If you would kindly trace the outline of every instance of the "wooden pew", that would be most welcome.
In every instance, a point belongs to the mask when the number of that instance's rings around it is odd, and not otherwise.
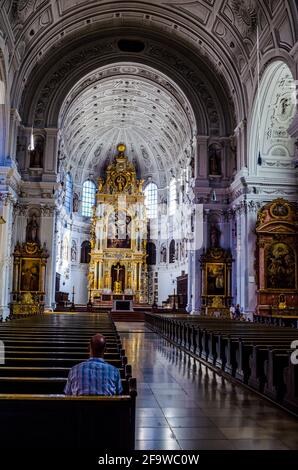
[[[290,345],[293,339],[298,339],[298,331],[294,329],[273,327],[269,325],[254,324],[231,320],[214,319],[203,317],[193,317],[177,315],[153,315],[148,313],[145,317],[147,323],[153,330],[166,336],[178,346],[190,352],[200,359],[217,367],[238,380],[257,389],[276,401],[286,403],[285,396],[289,397],[292,408],[296,406],[295,411],[298,412],[296,397],[296,392],[289,391],[289,387],[294,387],[296,383],[293,368],[288,365]],[[286,384],[285,376],[289,377]],[[285,370],[291,370],[286,374]]]
[[[16,320],[0,326],[0,339],[4,340],[6,350],[5,365],[0,367],[0,433],[1,445],[7,448],[16,448],[16,441],[21,447],[48,448],[63,448],[67,447],[130,450],[134,448],[136,380],[132,378],[131,366],[129,366],[118,334],[109,316],[94,315],[78,316],[45,316]],[[118,368],[122,379],[123,393],[120,397],[64,397],[63,393],[70,367],[88,358],[88,349],[91,336],[98,332],[104,334],[107,341],[105,360]],[[24,416],[28,424],[24,426]],[[5,435],[1,431],[6,427]]]
[[[43,377],[39,375],[35,377],[33,376],[0,376],[0,394],[42,394],[46,395],[51,394],[63,394],[67,380],[67,376],[65,377],[56,376],[54,371]],[[129,381],[122,378],[123,394],[128,394],[128,385]]]
[[[289,355],[289,361],[287,366],[284,370],[284,382],[286,385],[286,391],[283,402],[284,406],[288,408],[293,411],[298,410],[298,364],[293,364]]]
[[[63,449],[87,449],[110,450],[129,450],[134,449],[135,430],[135,407],[136,383],[132,378],[128,395],[105,397],[101,396],[95,397],[67,397],[63,395],[32,395],[0,394],[0,414],[1,418],[0,435],[1,448],[10,449]]]

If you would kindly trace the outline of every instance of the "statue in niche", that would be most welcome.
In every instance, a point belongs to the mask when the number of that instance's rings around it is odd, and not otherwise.
[[[167,250],[165,245],[164,243],[161,247],[160,256],[160,262],[162,263],[166,263],[167,259]]]
[[[195,175],[195,160],[193,156],[190,161],[191,177],[192,179]]]
[[[39,239],[38,235],[39,227],[37,220],[37,218],[35,214],[34,213],[29,221],[28,221],[26,229],[26,242],[34,243],[38,243]]]
[[[77,246],[75,240],[72,240],[71,253],[71,261],[74,262],[77,260]]]
[[[219,248],[220,246],[220,237],[221,233],[219,229],[214,225],[212,225],[210,231],[210,244],[211,248]]]
[[[79,208],[79,195],[76,193],[74,193],[73,198],[73,212],[78,212]]]
[[[121,174],[115,179],[115,183],[119,192],[122,192],[124,188],[126,185],[126,178]]]
[[[68,241],[67,237],[65,237],[63,243],[63,247],[62,258],[66,261],[68,261],[68,257],[69,253],[68,248]]]
[[[92,271],[91,270],[88,274],[88,281],[89,289],[92,289],[94,286],[94,272]]]
[[[211,144],[209,147],[208,158],[209,156],[209,174],[212,175],[221,175],[221,161],[220,163],[221,155],[221,147],[217,144]]]
[[[184,260],[185,258],[185,239],[183,239],[180,245],[180,251],[181,259]]]
[[[43,166],[44,141],[43,138],[39,136],[37,136],[34,143],[34,149],[30,151],[30,167],[33,168],[42,168]]]
[[[104,181],[103,178],[99,177],[98,180],[98,192],[102,192],[103,190],[104,185]]]

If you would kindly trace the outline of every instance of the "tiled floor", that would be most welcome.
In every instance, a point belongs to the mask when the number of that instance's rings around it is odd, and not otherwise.
[[[298,420],[250,392],[221,378],[157,335],[146,329],[143,323],[117,323],[117,327],[121,335],[128,359],[133,369],[133,376],[137,377],[138,385],[136,428],[136,449],[147,450],[163,449],[168,450],[184,449],[191,450],[217,449],[298,450]]]

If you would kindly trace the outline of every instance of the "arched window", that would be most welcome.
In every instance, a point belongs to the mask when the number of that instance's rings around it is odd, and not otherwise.
[[[148,265],[156,265],[156,245],[152,242],[148,242],[147,245],[147,259]]]
[[[157,185],[154,183],[149,183],[146,187],[144,191],[145,197],[145,204],[147,211],[147,217],[151,219],[157,217],[158,192]]]
[[[171,240],[169,247],[169,263],[174,263],[175,261],[175,240]]]
[[[65,203],[64,203],[66,211],[69,213],[72,211],[72,207],[73,189],[73,184],[72,177],[70,173],[67,173],[66,176],[65,198]]]
[[[87,217],[91,217],[92,215],[92,207],[94,206],[95,202],[96,186],[94,182],[90,180],[86,180],[83,185],[82,202],[82,215]]]
[[[169,189],[169,202],[168,206],[169,210],[169,215],[173,215],[175,213],[177,204],[176,184],[176,179],[174,178],[172,178],[170,182]]]
[[[89,241],[84,241],[81,245],[81,251],[80,262],[83,263],[89,263],[90,261],[90,259],[91,245]]]

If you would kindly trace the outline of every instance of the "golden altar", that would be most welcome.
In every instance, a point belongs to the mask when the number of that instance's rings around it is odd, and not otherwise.
[[[11,295],[10,312],[13,317],[18,316],[34,315],[42,313],[44,309],[45,287],[45,275],[47,259],[49,254],[45,246],[42,246],[37,242],[28,241],[21,244],[17,242],[13,255],[14,260],[13,279],[13,283]]]
[[[229,317],[229,310],[232,300],[232,256],[230,251],[217,246],[209,249],[201,255],[200,261],[201,267],[201,306],[202,314],[218,317]]]
[[[132,300],[136,303],[147,303],[147,267],[146,260],[147,222],[142,185],[144,180],[137,180],[135,167],[124,154],[126,148],[124,144],[119,144],[117,148],[118,152],[113,162],[107,168],[105,178],[99,177],[95,206],[93,212],[91,228],[91,256],[88,275],[89,285],[90,301],[94,304],[122,299]]]

